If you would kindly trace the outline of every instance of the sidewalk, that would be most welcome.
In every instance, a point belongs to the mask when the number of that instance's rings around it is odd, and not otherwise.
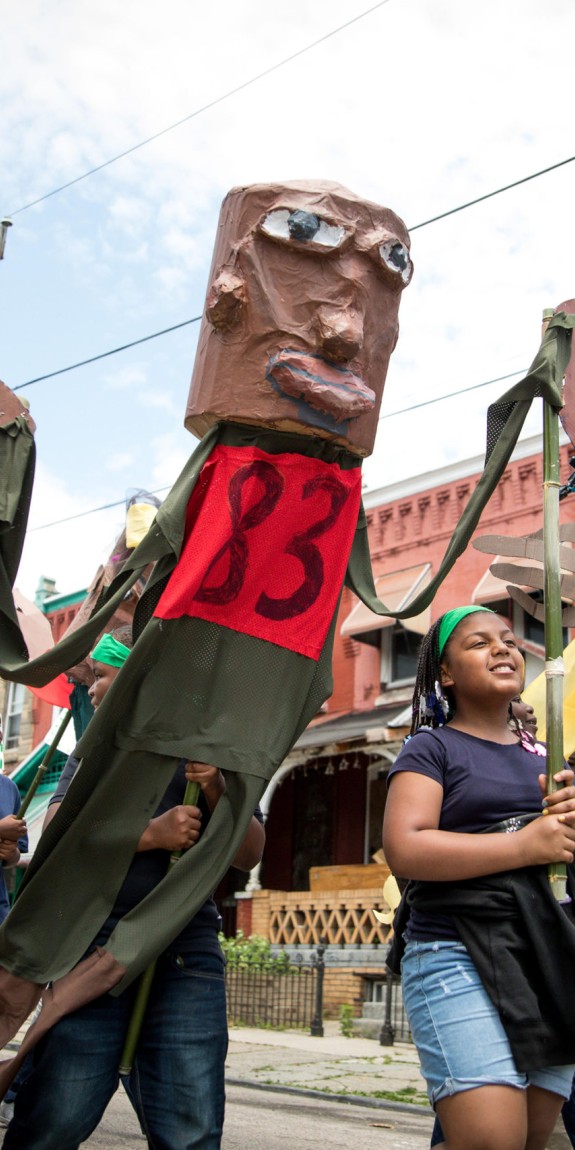
[[[308,1030],[276,1030],[260,1028],[231,1027],[228,1055],[226,1062],[226,1080],[231,1083],[323,1094],[327,1096],[350,1096],[378,1101],[387,1106],[415,1107],[430,1111],[414,1045],[398,1043],[391,1047],[381,1047],[377,1041],[355,1037],[346,1038],[341,1034],[339,1021],[326,1021],[324,1025],[324,1037],[311,1037]],[[15,1054],[28,1027],[28,1021],[0,1054],[0,1058],[9,1058]]]
[[[415,1108],[431,1114],[415,1048],[411,1045],[402,1043],[384,1047],[374,1040],[342,1036],[338,1020],[324,1023],[324,1037],[311,1037],[307,1031],[286,1030],[280,1031],[234,1027],[230,1029],[230,1042],[226,1068],[226,1079],[231,1083],[298,1091],[333,1097],[361,1099],[388,1107]]]
[[[346,1102],[429,1115],[429,1134],[433,1124],[433,1113],[429,1105],[414,1046],[402,1043],[389,1047],[380,1046],[378,1041],[355,1037],[347,1038],[340,1034],[339,1021],[324,1023],[324,1037],[311,1037],[307,1031],[276,1031],[263,1029],[231,1028],[228,1057],[226,1063],[226,1082],[230,1085],[242,1085]],[[555,1130],[548,1143],[548,1150],[570,1150],[570,1142],[559,1117]]]

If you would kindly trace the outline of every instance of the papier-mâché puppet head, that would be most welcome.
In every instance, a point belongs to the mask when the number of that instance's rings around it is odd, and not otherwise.
[[[215,422],[224,420],[330,438],[362,456],[372,452],[389,360],[397,339],[399,299],[412,274],[408,233],[402,221],[389,209],[364,200],[338,184],[316,180],[232,188],[222,205],[205,308],[185,419],[186,428],[201,437]]]

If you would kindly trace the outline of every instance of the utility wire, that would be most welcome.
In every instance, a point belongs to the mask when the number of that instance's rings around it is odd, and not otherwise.
[[[203,317],[198,316],[183,322],[106,352],[28,381],[11,389],[17,391],[36,383],[59,375],[115,354],[178,329],[189,324],[197,322]],[[450,216],[538,177],[574,161],[575,155],[521,179],[444,212],[418,224],[408,228],[409,232],[422,228],[439,220]]]
[[[572,162],[575,160],[575,155],[505,186],[442,213],[414,226],[410,226],[408,230],[411,232],[454,214],[467,208],[541,176]]]
[[[14,216],[50,198],[144,147],[148,144],[188,122],[199,115],[223,102],[305,54],[386,4],[390,0],[380,0],[378,3],[285,58],[220,96],[215,98],[181,119],[165,128],[69,181],[17,209],[8,215]]]
[[[35,378],[11,389],[15,392],[33,384],[68,372],[108,357],[176,330],[197,322],[202,318],[201,315],[187,320],[157,332],[125,344],[119,347],[78,362],[69,366]]]
[[[424,401],[418,404],[413,404],[408,408],[395,411],[379,416],[380,420],[389,418],[454,397],[507,379],[520,374],[524,374],[524,368],[515,372],[488,380],[461,390]],[[118,506],[124,505],[126,501],[122,499],[57,520],[28,529],[28,533],[38,531],[58,525]],[[171,489],[168,485],[154,490],[150,494],[158,494],[163,491]]]
[[[38,531],[88,516],[98,512],[126,504],[126,498],[122,499],[62,518],[58,520],[47,523],[28,529],[27,533]],[[148,494],[158,495],[159,493],[170,489],[170,485],[165,486],[154,490]]]
[[[527,369],[520,369],[520,370],[497,377],[469,387],[460,389],[457,391],[423,401],[419,403],[412,404],[408,407],[380,415],[378,422],[399,415],[448,399],[453,398],[484,387],[494,383],[503,381],[511,378],[517,375],[524,375]]]

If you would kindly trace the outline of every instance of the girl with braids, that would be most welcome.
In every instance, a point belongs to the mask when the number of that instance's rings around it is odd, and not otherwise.
[[[412,732],[391,771],[384,823],[384,850],[393,873],[409,880],[396,921],[393,962],[401,958],[404,1001],[432,1103],[440,1120],[446,1150],[544,1150],[571,1085],[575,1061],[575,1003],[570,989],[575,962],[575,925],[552,895],[545,865],[552,862],[573,863],[575,850],[575,791],[572,771],[561,771],[555,779],[563,788],[543,798],[545,787],[544,761],[533,742],[508,723],[510,702],[523,688],[524,663],[507,621],[486,608],[462,607],[441,616],[423,640],[414,695]]]

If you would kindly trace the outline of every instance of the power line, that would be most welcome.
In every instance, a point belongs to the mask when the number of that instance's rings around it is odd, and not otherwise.
[[[197,322],[203,317],[198,316],[183,322],[129,343],[58,370],[35,378],[13,388],[15,392],[36,383],[68,372],[77,368],[107,357],[163,335],[189,324]],[[532,180],[574,161],[575,155],[521,179],[497,189],[442,213],[407,229],[410,232],[417,230],[502,193]]]
[[[386,4],[390,0],[379,0],[378,3],[285,58],[220,96],[215,98],[181,119],[91,169],[17,209],[8,215],[14,216],[50,198],[140,149],[235,95],[303,55]]]
[[[451,398],[457,397],[466,393],[482,388],[491,384],[509,379],[517,375],[524,375],[527,369],[519,369],[521,370],[497,377],[469,387],[460,389],[457,391],[417,403],[411,404],[409,407],[380,415],[378,422],[399,415]]]
[[[187,320],[157,332],[125,344],[119,347],[78,362],[61,369],[42,375],[15,387],[11,389],[15,392],[36,383],[68,372],[108,357],[176,330],[197,322],[202,318],[201,315]]]
[[[461,390],[424,401],[418,404],[414,404],[407,408],[385,414],[379,417],[379,420],[390,418],[426,406],[446,400],[489,385],[498,382],[508,379],[516,375],[524,374],[524,368],[515,372],[488,380]],[[125,505],[125,498],[57,520],[28,529],[29,533],[58,525],[118,506]],[[163,491],[171,489],[167,486],[153,490],[150,494],[158,494]]]
[[[125,506],[126,498],[116,501],[62,518],[58,520],[47,523],[28,529],[27,533],[31,533],[37,531],[45,529],[91,515],[101,511],[110,509],[119,506]],[[155,495],[170,489],[170,485],[165,486],[154,490],[149,493]]]
[[[409,232],[419,229],[444,218],[513,188],[537,178],[571,162],[575,161],[575,156],[573,156],[505,186],[442,213],[414,226],[409,227]]]

